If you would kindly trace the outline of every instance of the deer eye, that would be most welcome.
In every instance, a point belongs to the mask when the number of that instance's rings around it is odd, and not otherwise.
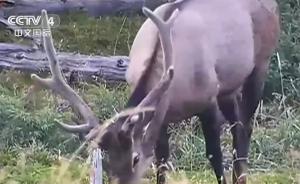
[[[134,154],[133,152],[133,167],[138,163],[140,158],[139,154],[135,152]]]

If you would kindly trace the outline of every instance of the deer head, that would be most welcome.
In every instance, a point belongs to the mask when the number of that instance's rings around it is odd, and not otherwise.
[[[172,53],[170,28],[177,12],[166,22],[163,21],[146,8],[142,10],[157,26],[159,30],[164,53],[165,62],[164,71],[161,80],[141,102],[138,106],[124,110],[106,122],[100,122],[92,110],[87,104],[66,82],[60,68],[59,62],[56,56],[56,52],[54,48],[53,41],[46,11],[42,9],[42,26],[43,30],[47,30],[49,34],[43,34],[43,42],[45,51],[50,64],[51,78],[43,79],[34,74],[31,76],[36,85],[51,90],[69,102],[72,109],[77,116],[80,117],[80,123],[71,123],[78,125],[73,125],[60,122],[59,124],[62,129],[72,133],[79,133],[85,135],[86,140],[91,141],[97,145],[101,149],[106,151],[108,155],[108,164],[109,174],[112,178],[116,178],[121,183],[132,183],[134,178],[136,178],[135,171],[135,166],[139,161],[139,154],[135,153],[136,146],[133,145],[136,143],[136,138],[133,134],[142,135],[140,131],[145,130],[145,126],[148,124],[155,113],[157,105],[163,95],[167,91],[174,74],[174,70],[172,65]]]

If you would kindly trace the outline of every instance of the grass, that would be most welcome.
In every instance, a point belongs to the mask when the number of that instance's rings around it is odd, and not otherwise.
[[[53,36],[55,40],[55,46],[57,50],[61,51],[76,52],[80,51],[81,54],[111,55],[128,55],[131,45],[138,29],[144,20],[144,18],[140,17],[104,17],[95,19],[87,16],[83,13],[67,13],[61,16],[60,15],[61,21],[60,26],[53,28]],[[25,43],[23,39],[18,39],[8,32],[0,29],[0,42],[4,42]]]
[[[36,184],[58,184],[62,183],[67,184],[71,183],[80,184],[87,184],[89,179],[89,165],[85,163],[79,162],[72,162],[72,163],[65,159],[56,160],[53,164],[49,165],[45,165],[40,163],[29,162],[25,157],[25,155],[21,155],[21,157],[15,166],[10,166],[5,168],[0,171],[0,183],[11,184],[21,183]],[[300,184],[300,177],[299,172],[291,170],[292,171],[282,171],[278,170],[276,171],[256,173],[251,173],[248,179],[249,184]],[[215,183],[215,177],[210,170],[199,170],[197,171],[188,172],[182,171],[177,171],[176,173],[172,173],[168,174],[168,181],[172,184],[208,184]],[[155,178],[153,173],[146,179],[144,179],[144,183],[155,183]],[[227,173],[227,178],[230,182],[230,173]]]
[[[56,101],[48,91],[41,91],[36,94],[35,101],[29,108],[25,99],[26,91],[31,83],[21,74],[11,72],[0,74],[0,134],[2,147],[0,153],[1,183],[35,183],[39,184],[54,183],[88,183],[88,168],[85,164],[88,153],[85,151],[77,156],[69,169],[64,169],[66,164],[70,165],[65,159],[58,159],[63,157],[70,158],[75,150],[79,147],[80,143],[78,139],[59,130],[55,122],[69,119],[71,114],[68,108],[63,114],[57,108],[65,102],[61,100]],[[262,105],[257,111],[254,125],[254,131],[251,145],[250,168],[250,183],[270,183],[288,184],[293,183],[298,184],[300,167],[300,130],[300,116],[299,109],[292,107],[279,108],[280,98],[267,105]],[[172,133],[171,144],[172,155],[171,159],[177,170],[176,174],[171,174],[170,180],[177,180],[178,175],[182,176],[182,182],[186,179],[190,184],[197,183],[210,184],[215,182],[215,177],[205,156],[204,141],[201,130],[198,128],[200,123],[197,118],[193,118],[169,129]],[[102,85],[98,86],[83,84],[76,88],[89,103],[101,119],[106,119],[111,116],[114,111],[120,111],[127,99],[129,89],[125,86],[120,86],[116,88],[108,88]],[[224,127],[222,142],[223,151],[225,155],[225,164],[229,178],[231,167],[231,136],[228,127]],[[66,177],[63,173],[61,178],[48,179],[54,173],[60,172],[66,170]],[[152,183],[156,180],[152,177]]]
[[[64,158],[59,155],[54,155],[46,154],[47,152],[44,147],[34,146],[29,149],[10,150],[10,153],[5,154],[1,153],[0,167],[2,164],[2,168],[0,171],[0,184],[24,183],[33,184],[58,184],[62,183],[67,184],[71,183],[82,184],[87,184],[89,179],[89,164],[85,161],[75,160],[71,162],[69,160]],[[299,170],[294,169],[287,170],[277,169],[266,172],[251,172],[248,179],[249,184],[300,184],[300,179]],[[186,171],[180,170],[175,173],[168,173],[168,180],[172,184],[208,184],[215,183],[215,177],[210,169],[201,169],[196,171]],[[147,183],[155,183],[154,171],[148,176]],[[230,182],[230,172],[227,172],[226,177]]]

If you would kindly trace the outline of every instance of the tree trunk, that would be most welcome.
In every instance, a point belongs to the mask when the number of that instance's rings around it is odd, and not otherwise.
[[[109,57],[97,56],[91,56],[74,53],[58,52],[57,54],[63,73],[69,78],[70,82],[79,81],[85,81],[91,83],[96,81],[99,82],[103,82],[114,83],[125,82],[125,73],[130,59],[126,56],[113,56]],[[13,70],[20,71],[26,73],[33,73],[45,76],[49,74],[49,64],[46,57],[45,53],[39,50],[33,48],[29,46],[19,45],[18,44],[0,43],[0,71],[5,70]]]
[[[26,15],[30,14],[33,15],[39,15],[42,9],[46,9],[49,14],[61,14],[65,12],[75,11],[82,10],[88,12],[89,15],[94,16],[112,15],[121,14],[129,14],[141,12],[141,9],[144,5],[152,9],[153,9],[161,4],[167,0],[50,0],[52,1],[46,0],[3,0],[4,2],[7,1],[7,6],[0,7],[0,16],[2,13],[5,18],[12,15],[21,15],[19,14]]]

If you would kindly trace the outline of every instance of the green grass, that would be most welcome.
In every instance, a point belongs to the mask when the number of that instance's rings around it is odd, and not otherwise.
[[[60,16],[61,20],[61,24],[56,28],[52,29],[55,42],[56,49],[60,51],[73,52],[80,52],[81,54],[110,55],[128,55],[131,45],[138,29],[142,23],[145,19],[142,17],[111,17],[93,18],[89,17],[83,13],[67,13]],[[0,30],[0,42],[28,43],[21,39],[16,38],[10,33],[4,30]]]
[[[55,170],[60,170],[60,165],[57,159],[60,154],[67,158],[71,157],[72,153],[80,146],[80,140],[60,130],[57,125],[57,121],[69,120],[72,113],[68,108],[64,114],[58,111],[59,104],[65,102],[60,99],[55,101],[52,95],[46,91],[41,91],[36,94],[34,101],[28,102],[25,97],[30,81],[21,74],[11,72],[0,75],[0,135],[1,139],[0,166],[3,178],[2,183],[9,183],[9,179],[19,183],[45,183],[45,179]],[[255,120],[254,129],[251,146],[250,163],[251,172],[250,177],[251,183],[296,183],[297,179],[296,173],[300,173],[300,130],[300,112],[296,107],[287,107],[278,109],[279,100],[258,109]],[[195,118],[169,129],[172,133],[171,144],[172,155],[171,159],[177,169],[186,172],[186,177],[193,183],[213,183],[215,179],[209,164],[205,156],[204,141],[201,130],[197,126],[200,122]],[[128,88],[124,86],[109,88],[103,85],[98,86],[85,84],[81,84],[76,90],[88,101],[95,112],[103,120],[109,118],[114,112],[122,109],[128,97]],[[222,138],[222,145],[226,158],[226,166],[231,168],[231,135],[225,126]],[[83,151],[72,165],[72,169],[67,169],[67,174],[71,174],[84,166],[87,156],[87,152]],[[70,182],[86,183],[88,175],[83,173],[83,178],[69,178]],[[26,160],[20,163],[20,157]]]
[[[1,170],[0,171],[0,183],[7,184],[5,183],[40,184],[58,184],[62,183],[67,184],[87,184],[89,177],[89,165],[78,161],[72,162],[61,158],[61,160],[57,160],[50,165],[28,161],[27,155],[21,155],[15,166],[8,166]],[[273,170],[275,171],[250,173],[248,178],[249,184],[300,184],[300,179],[299,170],[287,170],[283,171],[277,170]],[[182,171],[178,171],[168,174],[168,181],[172,184],[211,184],[216,182],[213,173],[209,170],[199,170],[197,171],[188,172]],[[155,183],[154,171],[142,183]],[[226,175],[227,181],[231,181],[229,171]]]

